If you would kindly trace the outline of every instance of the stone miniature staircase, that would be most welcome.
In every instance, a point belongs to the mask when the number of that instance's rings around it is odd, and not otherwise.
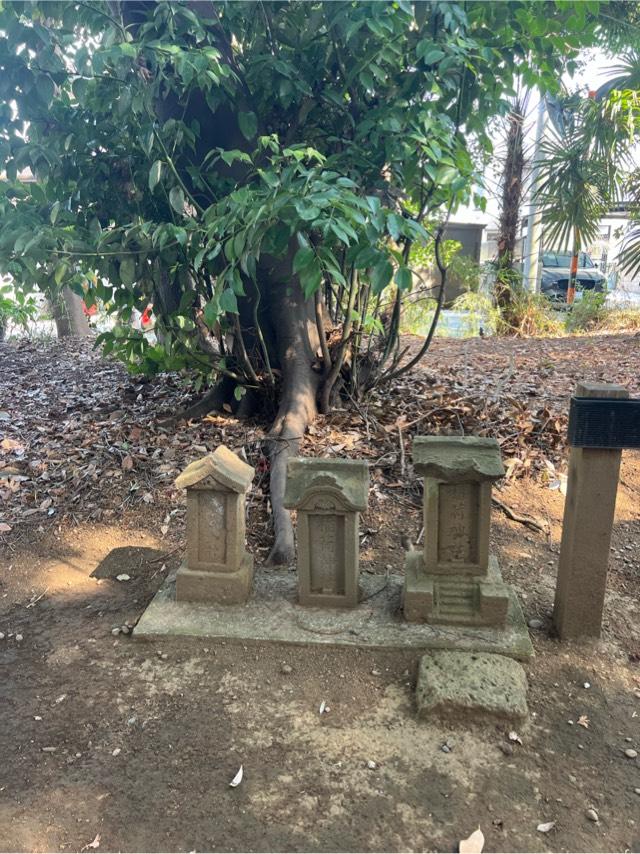
[[[479,588],[476,580],[461,578],[454,581],[437,581],[434,586],[434,610],[438,618],[444,618],[452,622],[476,622],[479,606]]]

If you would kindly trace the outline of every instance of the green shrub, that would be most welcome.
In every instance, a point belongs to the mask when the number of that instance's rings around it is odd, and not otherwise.
[[[0,341],[4,336],[7,328],[10,322],[25,329],[29,321],[34,319],[37,312],[37,306],[34,299],[19,292],[15,299],[12,295],[12,289],[8,284],[0,288]]]
[[[574,302],[568,315],[566,323],[567,330],[571,332],[586,331],[593,329],[601,325],[605,319],[608,312],[605,306],[605,294],[589,291],[584,291],[582,298]]]
[[[496,300],[498,307],[499,321],[497,327],[498,335],[522,337],[551,336],[562,335],[565,330],[564,325],[557,316],[547,298],[540,294],[533,294],[518,284],[507,286],[503,279],[500,284],[500,301]]]

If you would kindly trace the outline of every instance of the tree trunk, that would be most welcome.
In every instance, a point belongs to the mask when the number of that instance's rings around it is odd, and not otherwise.
[[[283,505],[286,481],[287,460],[297,453],[307,428],[317,415],[317,395],[322,373],[314,368],[319,347],[319,341],[313,300],[306,300],[298,283],[291,274],[291,256],[270,269],[269,309],[271,325],[276,334],[275,342],[277,359],[282,375],[278,411],[269,434],[270,492],[275,541],[267,560],[268,565],[290,564],[295,558],[294,534],[290,515]]]
[[[508,309],[512,301],[511,280],[510,275],[503,275],[505,270],[509,272],[513,269],[514,255],[522,194],[522,188],[524,164],[523,137],[523,106],[516,102],[508,118],[508,129],[506,143],[506,155],[502,179],[502,190],[498,244],[498,270],[496,278],[495,295],[498,307],[503,311]]]
[[[573,304],[575,298],[576,284],[580,243],[579,238],[579,233],[577,229],[574,230],[572,253],[570,272],[567,291],[567,304],[569,305]]]
[[[80,337],[86,337],[92,334],[88,319],[83,310],[84,301],[66,286],[58,296],[50,301],[52,313],[56,326],[58,338],[64,338],[73,336]]]
[[[498,261],[501,268],[512,268],[522,195],[522,187],[524,164],[523,139],[522,128],[523,118],[520,107],[517,103],[508,118],[509,125],[506,144],[507,149],[502,181],[502,191],[498,245]]]

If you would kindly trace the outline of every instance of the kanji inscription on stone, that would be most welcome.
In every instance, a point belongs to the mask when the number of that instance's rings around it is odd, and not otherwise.
[[[199,535],[197,540],[198,550],[198,560],[203,562],[212,561],[225,564],[227,557],[227,499],[224,494],[212,492],[210,493],[201,493],[197,497],[198,505],[197,514]]]
[[[344,519],[338,516],[321,514],[309,514],[310,555],[311,567],[311,592],[318,593],[344,595],[345,589],[344,530]]]
[[[474,483],[448,484],[444,483],[439,486],[438,531],[438,562],[442,564],[447,563],[477,563],[479,485]]]
[[[489,538],[492,482],[504,475],[498,442],[484,437],[416,436],[413,447],[414,470],[424,478],[423,500],[424,540],[422,551],[412,550],[407,553],[405,563],[404,612],[407,621],[496,626],[505,626],[510,602],[510,589],[503,583],[496,558],[489,555]]]

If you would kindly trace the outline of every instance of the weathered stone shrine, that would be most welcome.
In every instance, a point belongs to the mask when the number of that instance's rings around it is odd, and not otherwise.
[[[422,551],[409,551],[405,565],[404,612],[406,619],[411,622],[497,626],[505,626],[509,607],[509,588],[502,581],[496,557],[489,554],[489,538],[492,483],[505,475],[497,442],[485,437],[416,437],[413,444],[413,460],[415,469],[424,479],[424,547]]]
[[[176,577],[176,600],[223,604],[236,604],[245,602],[249,595],[253,576],[253,559],[245,550],[245,496],[254,475],[254,470],[225,446],[219,446],[214,453],[192,463],[175,479],[176,487],[187,489],[187,556]]]
[[[300,604],[333,607],[355,608],[358,604],[359,586],[358,532],[359,512],[366,510],[369,484],[368,466],[366,462],[357,460],[296,458],[288,461],[285,507],[297,509],[298,561],[298,587]]]

